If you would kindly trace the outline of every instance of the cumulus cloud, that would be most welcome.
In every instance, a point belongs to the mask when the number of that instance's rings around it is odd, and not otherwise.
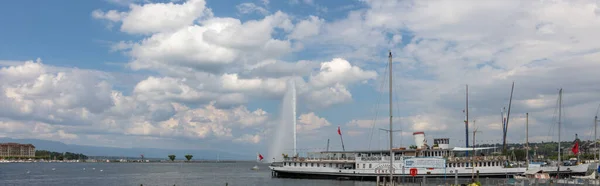
[[[377,75],[377,73],[373,71],[366,71],[356,66],[352,66],[348,61],[340,58],[336,58],[331,61],[321,63],[320,72],[316,75],[311,77],[310,81],[313,86],[318,87],[324,87],[332,85],[338,83],[347,83],[367,80],[375,78]]]
[[[300,115],[298,118],[297,125],[297,131],[301,133],[303,132],[308,133],[320,128],[324,127],[329,126],[331,125],[329,121],[328,121],[324,118],[317,116],[314,112],[310,112],[310,113]]]
[[[104,12],[101,10],[96,10],[92,12],[92,17],[99,19],[105,19],[114,22],[122,22],[121,31],[136,34],[149,34],[164,31],[169,31],[180,28],[184,26],[190,25],[197,19],[203,16],[211,16],[212,12],[205,7],[206,2],[203,0],[189,0],[181,4],[177,4],[172,2],[166,3],[150,3],[141,5],[135,4],[129,4],[130,11],[126,12],[119,12],[115,10],[111,10]]]
[[[0,76],[4,81],[0,83],[0,99],[2,110],[0,114],[0,125],[4,135],[15,136],[38,136],[45,139],[62,139],[67,140],[78,139],[79,135],[94,134],[112,134],[150,136],[168,138],[181,137],[193,139],[200,139],[211,137],[224,140],[237,138],[232,131],[265,125],[269,119],[269,114],[261,109],[249,110],[244,106],[237,105],[229,108],[217,108],[214,101],[197,108],[192,108],[177,102],[188,102],[200,99],[212,100],[221,95],[202,94],[184,84],[184,80],[166,77],[162,78],[151,77],[138,83],[130,96],[125,95],[121,92],[113,89],[106,77],[111,74],[90,73],[88,70],[72,69],[65,71],[60,68],[54,68],[38,62],[29,61],[17,66],[4,67],[0,69]]]

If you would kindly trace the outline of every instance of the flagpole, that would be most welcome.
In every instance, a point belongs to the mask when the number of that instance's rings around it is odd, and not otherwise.
[[[341,134],[340,133],[340,137],[342,145],[343,151],[345,151],[344,143],[343,142],[343,138]]]
[[[344,142],[343,144],[343,139],[341,131],[340,126],[338,126],[338,133],[340,137],[342,145],[343,151],[345,151]]]

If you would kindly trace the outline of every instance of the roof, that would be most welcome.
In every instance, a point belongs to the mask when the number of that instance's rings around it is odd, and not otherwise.
[[[20,146],[31,147],[35,148],[35,146],[31,144],[27,144],[11,143],[0,143],[0,146]]]
[[[414,132],[413,135],[422,134],[424,134],[424,132]]]

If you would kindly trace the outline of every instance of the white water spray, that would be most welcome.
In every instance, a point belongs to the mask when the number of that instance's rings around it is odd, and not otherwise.
[[[296,151],[297,146],[296,145],[296,94],[295,83],[292,79],[288,84],[288,90],[284,96],[282,102],[280,117],[280,121],[270,139],[272,140],[271,145],[269,148],[268,160],[269,162],[276,161],[281,161],[283,158],[282,154],[286,154],[290,157],[294,156],[297,152]]]

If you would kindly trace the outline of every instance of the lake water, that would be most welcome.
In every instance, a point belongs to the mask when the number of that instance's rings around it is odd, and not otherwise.
[[[375,185],[371,182],[326,180],[272,178],[267,164],[259,164],[260,170],[256,171],[249,170],[256,164],[252,162],[239,162],[237,163],[6,163],[0,164],[0,186],[7,186],[76,186],[80,185],[91,186],[138,186],[142,184],[146,186],[170,186],[174,185],[181,186],[193,185],[210,186],[214,185],[223,186],[227,183],[231,186],[248,185],[248,186],[279,185],[293,186],[306,185],[316,186],[323,185],[356,186]]]

